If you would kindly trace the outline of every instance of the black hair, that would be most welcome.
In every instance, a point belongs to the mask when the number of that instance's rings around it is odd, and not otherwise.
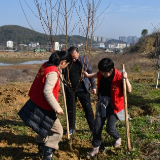
[[[49,66],[53,65],[58,66],[62,60],[66,60],[66,62],[71,62],[72,60],[72,58],[68,51],[57,51],[53,52],[49,58],[49,61],[47,62],[48,66]]]
[[[70,52],[77,51],[75,52],[79,53],[79,49],[77,47],[73,46],[71,46],[68,50],[69,53],[72,53]]]
[[[113,70],[114,68],[114,63],[111,59],[107,58],[103,58],[98,64],[98,69],[103,72],[110,72],[112,68]]]

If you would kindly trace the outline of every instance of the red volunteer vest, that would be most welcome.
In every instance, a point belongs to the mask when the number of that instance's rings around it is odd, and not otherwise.
[[[57,101],[58,101],[59,87],[59,75],[58,68],[55,66],[47,66],[47,63],[44,63],[39,70],[39,71],[36,76],[30,89],[29,94],[31,100],[39,106],[47,110],[51,110],[51,111],[53,110],[45,98],[43,92],[44,87],[47,74],[54,71],[57,72],[58,76],[58,79],[52,91],[53,94]]]
[[[119,112],[124,109],[124,99],[123,95],[122,82],[122,77],[120,72],[115,68],[115,73],[114,77],[112,81],[111,88],[111,98],[114,109],[114,112],[115,114]],[[102,76],[102,75],[99,71],[98,73],[98,79],[97,84],[98,96],[99,94],[99,86],[100,80]]]

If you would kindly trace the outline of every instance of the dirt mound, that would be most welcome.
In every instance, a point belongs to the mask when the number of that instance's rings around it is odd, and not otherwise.
[[[24,84],[22,83],[11,83],[13,84],[1,85],[0,86],[0,107],[1,105],[0,110],[0,118],[5,119],[9,120],[13,121],[17,115],[17,113],[19,110],[24,104],[28,99],[28,91],[31,84],[29,83]]]
[[[15,87],[11,88],[7,88],[3,90],[0,92],[1,98],[1,103],[6,103],[4,104],[13,103],[23,103],[27,100],[25,99],[28,99],[27,94],[27,90],[21,89],[19,89]]]
[[[12,104],[16,103],[21,104],[25,103],[28,98],[28,91],[30,86],[30,82],[27,86],[27,84],[23,85],[23,84],[18,85],[20,84],[15,84],[13,83],[12,85],[0,86],[0,100],[1,104]]]

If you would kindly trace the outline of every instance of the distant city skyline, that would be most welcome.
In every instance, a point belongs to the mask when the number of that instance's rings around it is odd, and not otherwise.
[[[125,43],[129,44],[133,43],[137,43],[139,39],[137,36],[126,36],[128,37],[124,36],[119,36],[119,38],[115,40],[119,40]],[[113,38],[109,38],[102,36],[103,37],[99,36],[93,36],[93,40],[96,42],[103,42],[104,43],[112,39]]]
[[[150,35],[154,30],[154,28],[159,28],[160,18],[160,1],[158,0],[150,1],[152,0],[136,0],[132,1],[124,0],[118,1],[120,0],[102,0],[101,4],[97,11],[97,16],[103,13],[98,19],[99,23],[101,23],[97,29],[95,30],[94,35],[103,36],[112,39],[119,39],[119,36],[123,36],[128,37],[126,36],[132,35],[137,37],[141,37],[141,33],[143,29],[147,29]],[[20,5],[19,1],[7,0],[0,0],[0,26],[7,25],[17,25],[21,26],[32,29],[31,28],[26,19],[27,18],[34,30],[44,34],[40,21],[34,15],[31,10],[28,9],[27,5],[24,0],[20,0],[24,9],[26,16],[26,18],[24,14]],[[35,4],[33,0],[27,0],[28,5],[37,13]],[[79,35],[79,29],[80,23],[75,30],[72,35]],[[73,23],[77,18],[76,11],[73,16],[73,20],[71,22],[71,27],[73,27]],[[74,10],[81,5],[79,0],[78,0]],[[80,15],[83,13],[82,8],[80,12],[79,10]],[[104,13],[103,10],[108,7]],[[44,2],[43,0],[39,0],[40,2]],[[85,4],[84,0],[81,1]],[[68,3],[71,1],[67,1]]]

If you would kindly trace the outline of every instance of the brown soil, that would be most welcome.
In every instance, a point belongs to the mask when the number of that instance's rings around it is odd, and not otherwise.
[[[29,82],[22,83],[18,82],[19,83],[13,83],[2,85],[0,85],[0,121],[1,125],[0,144],[0,155],[4,155],[5,156],[9,158],[7,159],[12,159],[16,160],[20,158],[20,159],[24,159],[26,158],[22,155],[27,155],[26,157],[31,156],[38,151],[35,143],[36,135],[29,129],[27,133],[26,133],[28,137],[27,138],[27,142],[24,135],[24,137],[19,135],[16,129],[11,129],[10,126],[11,125],[22,124],[20,119],[17,115],[17,114],[20,109],[28,99],[28,95],[27,94],[29,90],[31,83]],[[66,136],[64,136],[60,144],[60,149],[55,153],[55,157],[61,160],[65,159],[66,160],[77,160],[81,157],[82,160],[85,153],[86,154],[91,148],[91,141],[83,141],[78,138],[75,137],[72,144],[73,144],[73,149],[71,152],[69,142]],[[18,155],[17,154],[17,153],[15,153],[17,149]],[[26,152],[28,154],[23,154],[23,152],[25,153]]]

